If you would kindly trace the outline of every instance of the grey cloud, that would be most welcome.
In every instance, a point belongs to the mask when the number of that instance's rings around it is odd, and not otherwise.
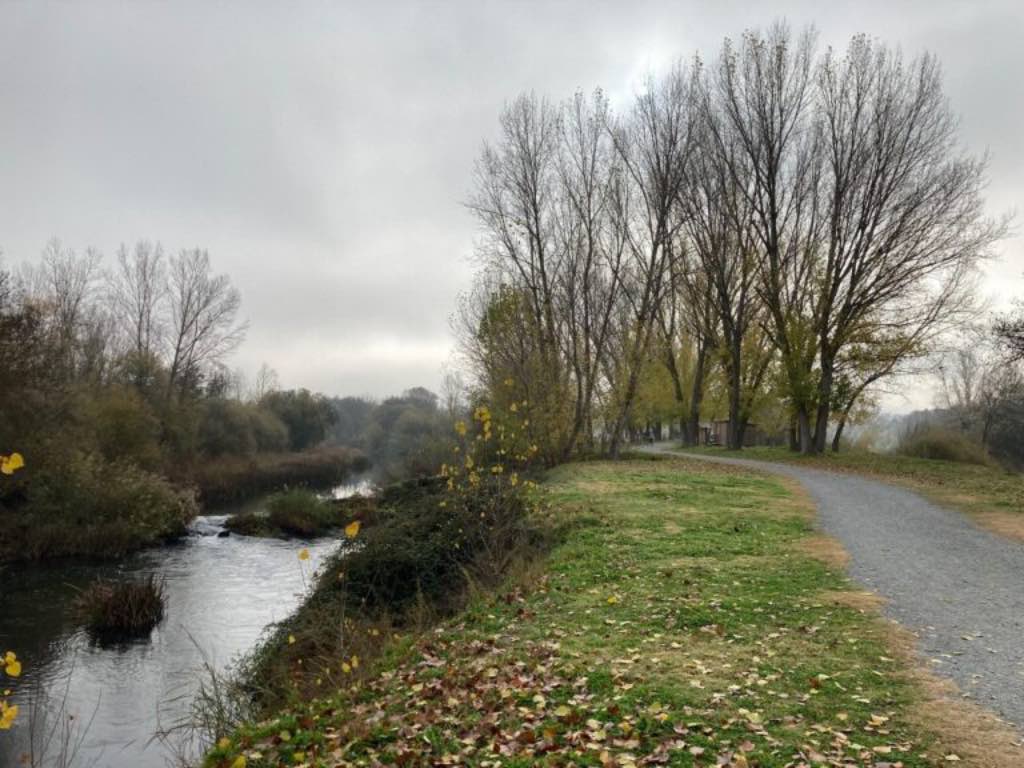
[[[1024,160],[1024,102],[1019,98],[1024,67],[1024,9],[1016,2],[781,2],[765,12],[759,2],[464,2],[324,3],[10,3],[0,5],[0,242],[8,260],[32,259],[53,233],[75,246],[94,245],[109,253],[123,240],[158,237],[169,247],[203,246],[242,289],[251,333],[235,362],[253,371],[264,359],[279,368],[283,382],[337,392],[393,392],[417,383],[435,387],[451,341],[447,321],[458,292],[468,287],[474,223],[463,207],[480,143],[494,134],[500,105],[521,90],[534,90],[559,98],[600,85],[623,103],[645,71],[700,52],[711,57],[723,37],[784,16],[795,26],[815,23],[825,44],[841,45],[858,30],[900,45],[909,54],[930,48],[944,61],[951,101],[963,117],[965,141],[992,154],[992,210],[1020,207]],[[1024,293],[1024,244],[1018,239],[1007,242],[985,285],[1000,302]]]

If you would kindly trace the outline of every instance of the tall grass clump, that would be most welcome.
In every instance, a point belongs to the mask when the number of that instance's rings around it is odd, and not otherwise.
[[[74,605],[78,618],[90,633],[101,640],[110,641],[146,636],[164,617],[165,604],[164,583],[152,575],[142,579],[117,582],[101,579],[94,581],[77,596]]]
[[[291,489],[276,494],[267,501],[269,512],[267,517],[270,527],[290,536],[310,537],[338,524],[337,516],[331,506],[309,489]]]
[[[914,428],[902,435],[896,448],[896,453],[912,457],[986,466],[996,466],[996,463],[983,445],[962,433],[939,427],[926,425]]]

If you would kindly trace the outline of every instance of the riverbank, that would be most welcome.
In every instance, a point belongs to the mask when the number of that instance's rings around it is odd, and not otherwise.
[[[392,631],[377,659],[340,670],[333,679],[283,705],[267,719],[241,726],[207,755],[206,767],[310,765],[630,766],[652,764],[753,767],[823,764],[912,766],[1012,764],[1017,757],[999,729],[967,705],[944,698],[912,660],[907,640],[875,614],[873,596],[853,590],[841,573],[836,544],[816,534],[809,501],[780,480],[752,472],[673,458],[569,465],[553,471],[543,489],[545,508],[568,532],[540,566],[520,570],[500,589],[476,593],[462,612],[426,632]]]
[[[902,485],[941,505],[962,511],[986,528],[1019,541],[1024,541],[1024,474],[994,466],[857,451],[830,452],[808,456],[779,447],[751,447],[735,453],[716,446],[695,448],[679,448],[683,451],[794,464],[832,471],[854,473]]]
[[[145,548],[181,538],[201,509],[246,499],[287,486],[325,487],[342,482],[348,476],[368,469],[368,457],[356,449],[332,446],[291,453],[267,453],[244,457],[227,457],[174,467],[169,478],[124,462],[106,462],[92,455],[75,455],[37,470],[30,461],[0,502],[3,521],[0,525],[0,562],[33,561],[72,557],[115,559]]]
[[[248,457],[230,456],[206,460],[181,468],[178,477],[183,484],[194,485],[202,506],[210,507],[239,501],[288,486],[324,487],[341,482],[348,475],[365,471],[371,466],[368,458],[361,450],[340,446],[323,446],[300,452],[258,453]]]

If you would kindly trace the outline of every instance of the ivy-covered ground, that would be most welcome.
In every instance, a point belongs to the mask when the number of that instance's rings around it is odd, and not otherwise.
[[[815,551],[828,549],[815,534],[809,504],[776,478],[685,459],[579,463],[554,470],[542,490],[549,505],[573,522],[569,536],[534,573],[522,573],[500,594],[478,596],[465,613],[422,636],[391,638],[389,649],[347,687],[287,709],[268,721],[248,725],[220,743],[206,758],[207,768],[274,766],[641,766],[919,766],[956,764],[958,756],[935,746],[911,717],[919,694],[909,671],[888,645],[889,630],[872,612],[860,610],[851,585]]]

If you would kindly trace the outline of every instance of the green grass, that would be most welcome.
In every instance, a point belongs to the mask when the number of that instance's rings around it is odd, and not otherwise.
[[[755,447],[736,452],[729,452],[721,448],[682,449],[693,452],[798,464],[836,471],[844,471],[867,475],[904,485],[938,502],[982,518],[991,515],[1019,515],[1024,512],[1024,475],[997,467],[912,457],[894,454],[879,454],[862,451],[844,451],[813,456],[805,456],[783,448]]]
[[[388,652],[346,688],[325,687],[322,696],[298,702],[268,720],[243,727],[207,755],[206,767],[230,767],[243,754],[248,766],[309,765],[627,766],[656,763],[677,766],[782,766],[819,763],[868,766],[888,762],[908,767],[941,764],[941,758],[909,720],[918,693],[900,662],[891,658],[885,624],[836,598],[851,588],[839,572],[803,553],[801,543],[814,534],[811,513],[780,480],[740,470],[675,459],[658,461],[594,462],[557,468],[545,485],[546,509],[571,523],[570,535],[551,554],[542,573],[513,580],[497,594],[479,595],[462,615],[423,635],[392,639]]]

